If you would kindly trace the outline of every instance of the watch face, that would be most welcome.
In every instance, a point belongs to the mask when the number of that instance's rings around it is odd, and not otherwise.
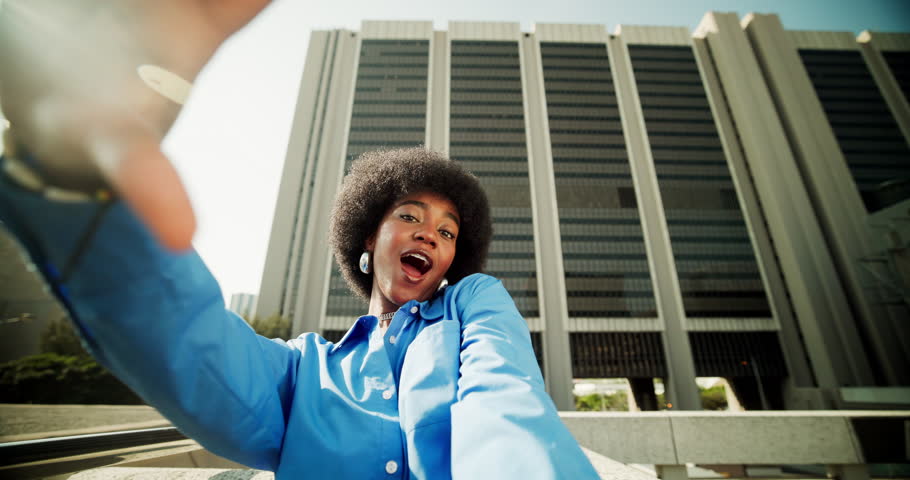
[[[173,101],[178,104],[183,105],[188,97],[192,86],[192,84],[174,73],[155,65],[142,65],[138,67],[137,72],[144,83],[161,95]]]

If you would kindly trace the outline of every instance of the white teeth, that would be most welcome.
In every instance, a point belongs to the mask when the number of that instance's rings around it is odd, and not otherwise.
[[[401,258],[411,257],[419,260],[423,265],[417,268],[429,270],[432,264],[428,257],[421,253],[417,252],[408,252]]]
[[[404,255],[404,256],[417,258],[426,263],[429,263],[429,258],[420,253],[414,252],[410,252]]]

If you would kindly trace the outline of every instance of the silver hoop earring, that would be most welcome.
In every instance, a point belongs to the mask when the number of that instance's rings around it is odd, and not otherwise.
[[[371,255],[370,251],[364,251],[360,257],[359,261],[359,265],[360,271],[368,275],[371,271],[370,265]]]
[[[441,291],[447,287],[448,285],[448,280],[445,278],[443,278],[438,287],[437,291]]]

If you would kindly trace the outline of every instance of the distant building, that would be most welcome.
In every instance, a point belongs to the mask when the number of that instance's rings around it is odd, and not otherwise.
[[[257,295],[248,293],[231,294],[230,310],[251,321],[253,320],[256,313]]]
[[[598,25],[536,24],[532,32],[522,32],[516,23],[451,22],[447,31],[434,31],[431,22],[364,22],[360,31],[317,31],[311,35],[259,298],[258,312],[291,317],[294,333],[314,331],[338,340],[367,306],[348,293],[326,244],[330,207],[344,173],[357,154],[377,148],[425,145],[462,162],[480,178],[492,202],[495,234],[486,271],[502,279],[527,321],[549,391],[559,409],[572,409],[572,378],[627,378],[641,409],[656,409],[653,378],[661,378],[675,409],[700,409],[696,377],[725,377],[745,408],[842,408],[844,387],[910,386],[910,327],[906,287],[884,267],[906,244],[910,170],[907,88],[910,35],[863,34],[859,43],[848,33],[784,31],[776,16],[708,13],[694,34],[685,28],[620,26],[612,35]],[[871,224],[883,214],[891,229],[887,235]]]

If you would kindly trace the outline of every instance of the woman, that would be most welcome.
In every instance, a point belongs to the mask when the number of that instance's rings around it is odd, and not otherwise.
[[[421,149],[369,153],[354,165],[341,190],[333,214],[331,240],[339,266],[354,293],[370,300],[368,310],[336,345],[311,332],[286,342],[256,336],[241,318],[224,309],[220,289],[195,253],[174,253],[162,247],[123,204],[59,203],[29,191],[7,175],[0,192],[0,218],[24,243],[68,307],[91,352],[142,397],[175,423],[182,431],[216,453],[252,467],[276,471],[278,478],[330,475],[339,478],[595,478],[594,471],[558,417],[544,388],[525,323],[499,281],[479,273],[491,236],[489,209],[479,182],[456,163]],[[86,248],[73,232],[82,232],[92,229]]]
[[[77,65],[78,48],[68,48],[66,58],[28,56],[55,49],[28,50],[29,20],[43,15],[11,16],[10,12],[38,8],[54,13],[68,2],[7,2],[0,13],[0,98],[13,126],[6,134],[0,186],[0,220],[21,242],[71,316],[89,352],[188,435],[217,454],[252,467],[275,471],[278,478],[596,478],[595,472],[561,422],[545,392],[525,324],[501,283],[480,273],[491,235],[488,205],[476,178],[440,155],[417,149],[368,153],[352,169],[340,193],[333,216],[331,240],[339,266],[352,290],[370,304],[338,344],[310,332],[288,342],[257,337],[244,321],[224,308],[221,290],[196,253],[184,249],[193,226],[180,185],[159,188],[173,173],[161,157],[156,136],[165,132],[176,113],[138,92],[127,78],[122,89],[72,82],[68,75],[48,75],[57,61]],[[197,32],[228,25],[189,47],[166,51],[191,57],[174,63],[190,79],[218,43],[252,16],[263,2],[167,2],[146,3],[134,20],[166,23],[185,8],[200,19],[199,29],[185,28],[178,32]],[[75,74],[117,79],[117,73],[80,68]],[[90,161],[105,177],[88,174],[73,165]],[[136,37],[146,41],[163,30],[153,25]],[[230,4],[230,15],[211,16],[207,10]],[[111,182],[123,201],[110,199],[104,188]],[[148,114],[161,113],[161,123],[149,130]],[[35,44],[54,38],[39,30]],[[113,104],[92,95],[115,95]],[[91,34],[67,39],[77,43]],[[80,6],[75,14],[92,11]],[[97,106],[86,115],[85,105]]]

